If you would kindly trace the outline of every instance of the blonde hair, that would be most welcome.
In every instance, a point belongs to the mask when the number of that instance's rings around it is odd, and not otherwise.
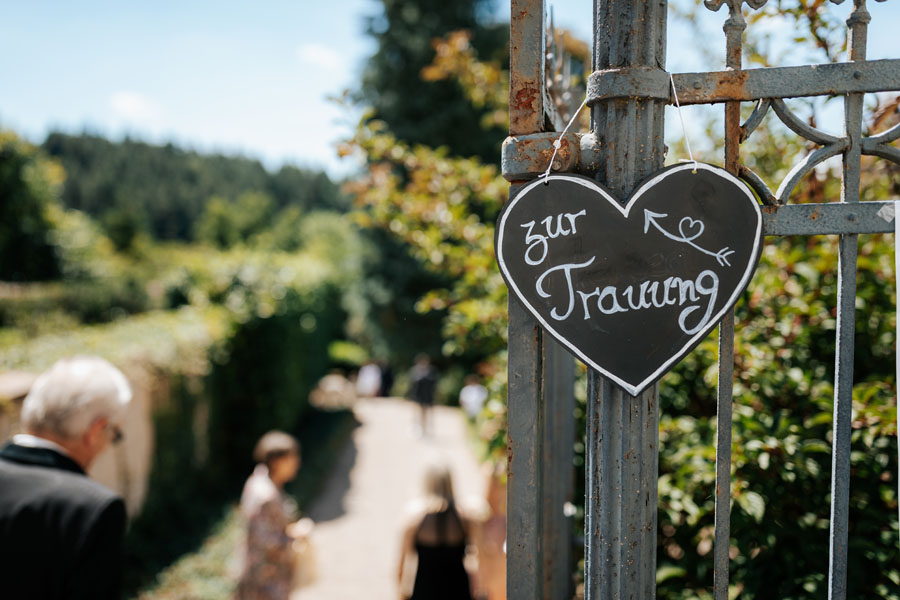
[[[455,502],[453,492],[453,488],[451,474],[449,468],[443,464],[433,464],[428,467],[425,474],[424,484],[425,490],[425,502],[428,512],[438,512],[454,506]]]
[[[24,401],[22,412],[22,424],[29,430],[47,432],[66,439],[74,439],[85,433],[93,422],[103,417],[115,422],[122,417],[132,397],[131,387],[122,372],[105,359],[95,356],[76,356],[60,360],[36,379]]]

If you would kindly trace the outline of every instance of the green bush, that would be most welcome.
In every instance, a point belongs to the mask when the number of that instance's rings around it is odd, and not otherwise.
[[[291,430],[297,426],[309,408],[308,395],[320,378],[326,374],[330,363],[327,349],[330,343],[341,335],[344,317],[336,288],[325,286],[300,295],[290,294],[285,298],[287,309],[275,316],[251,319],[237,327],[217,351],[217,357],[209,379],[210,394],[215,398],[210,411],[210,452],[216,456],[216,469],[221,469],[224,477],[247,472],[251,462],[252,449],[257,439],[266,431],[274,428]]]
[[[59,268],[52,244],[48,238],[52,225],[47,213],[50,205],[55,201],[55,191],[62,182],[63,174],[58,165],[44,157],[38,150],[11,133],[0,131],[0,218],[0,280],[15,281],[53,280],[59,273]]]
[[[787,239],[768,242],[753,287],[737,307],[732,473],[731,578],[744,598],[811,598],[826,595],[832,434],[836,281],[836,239]],[[900,553],[898,549],[896,405],[893,370],[895,316],[891,239],[873,235],[860,241],[855,375],[850,483],[849,597],[900,598]],[[712,586],[712,543],[714,516],[716,341],[711,336],[664,379],[660,389],[660,531],[659,566],[668,576],[660,587],[659,598],[702,598]]]

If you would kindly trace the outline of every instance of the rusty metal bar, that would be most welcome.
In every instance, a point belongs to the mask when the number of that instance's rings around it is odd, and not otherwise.
[[[655,596],[658,452],[658,386],[634,398],[594,371],[589,375],[586,450],[585,600],[635,599],[652,600]],[[596,101],[592,107],[592,126],[597,138],[605,141],[599,148],[601,162],[595,178],[624,200],[636,183],[662,166],[664,155],[663,133],[665,100],[620,98]],[[596,0],[594,4],[594,27],[593,68],[664,67],[667,2]]]
[[[900,89],[900,58],[860,62],[832,63],[787,67],[775,67],[728,71],[673,74],[675,85],[681,105],[707,104],[731,101],[749,101],[770,98],[784,98],[892,91]]]
[[[735,319],[733,309],[723,319],[719,325],[719,374],[717,393],[715,502],[714,519],[714,600],[728,600],[731,499],[732,429],[733,406],[734,352],[734,333]]]
[[[512,0],[511,5],[510,32],[510,68],[509,131],[510,135],[532,134],[542,131],[544,122],[543,95],[543,87],[545,67],[544,10],[544,0]]]
[[[540,600],[543,595],[543,519],[543,456],[542,333],[536,321],[514,298],[510,296],[508,335],[508,440],[507,585],[509,597],[527,600]],[[542,85],[544,80],[544,0],[512,0],[510,26],[510,136],[541,132],[544,121]],[[510,197],[514,196],[518,186],[511,186]]]
[[[509,301],[508,462],[507,586],[509,597],[531,600],[571,597],[572,579],[571,522],[563,510],[574,494],[573,448],[574,444],[574,362],[572,356],[541,331],[536,322],[513,298]],[[553,144],[541,132],[548,120],[548,97],[544,88],[546,63],[545,13],[543,0],[514,0],[511,5],[510,54],[510,141],[506,145],[524,144],[524,155],[532,162],[543,158],[544,166],[550,160],[540,153],[541,144]],[[564,143],[573,142],[575,152],[580,145],[579,137],[566,137]],[[519,186],[512,185],[509,197],[514,196]],[[565,161],[569,155],[568,148],[560,155]]]
[[[501,170],[504,178],[511,182],[520,182],[533,179],[545,171],[554,151],[553,142],[559,139],[561,143],[553,167],[554,172],[576,172],[588,174],[596,172],[600,165],[599,146],[592,134],[585,134],[568,132],[563,136],[555,132],[507,137],[503,144],[501,158]]]
[[[716,458],[713,561],[714,565],[714,600],[728,600],[729,572],[730,563],[729,550],[730,546],[732,431],[734,362],[734,311],[730,310],[719,325],[718,347],[719,351],[717,397]],[[724,106],[725,136],[725,168],[737,177],[740,173],[740,157],[741,125],[740,102],[730,101]],[[722,27],[726,37],[726,66],[732,70],[739,70],[742,65],[742,35],[747,26],[741,10],[742,2],[730,3],[730,15]]]
[[[775,194],[775,203],[779,205],[786,203],[795,188],[801,179],[817,166],[826,160],[841,153],[846,150],[849,144],[849,140],[841,140],[837,143],[827,145],[810,152],[806,157],[794,166],[781,183]]]
[[[634,66],[622,68],[612,68],[594,72],[589,76],[587,84],[587,93],[588,103],[592,104],[600,101],[621,98],[650,99],[660,99],[669,102],[671,98],[671,92],[669,74],[657,66]]]
[[[896,278],[896,274],[900,272],[900,252],[897,251],[899,247],[896,240],[900,239],[900,219],[896,218],[900,215],[895,215],[894,225],[895,255],[894,267],[895,271],[895,297],[900,297],[900,287]],[[895,349],[896,376],[895,379],[895,395],[896,393],[895,407],[897,422],[900,425],[900,357]],[[897,483],[897,497],[900,498],[900,429],[898,429],[898,441],[897,446],[898,470],[895,475]],[[900,302],[895,302],[895,312],[898,324],[900,322]],[[900,522],[900,502],[898,502],[898,522]]]
[[[873,93],[900,89],[900,59],[887,59],[855,63],[851,62],[783,67],[773,67],[673,74],[680,105],[710,104],[731,101],[749,101],[772,98],[787,98],[854,93]],[[670,104],[674,104],[667,73],[659,68],[626,69],[618,68],[593,72],[588,78],[587,95],[589,104],[616,98],[644,98],[665,99]]]

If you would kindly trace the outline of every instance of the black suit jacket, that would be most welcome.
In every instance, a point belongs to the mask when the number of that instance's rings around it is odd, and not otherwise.
[[[8,444],[0,450],[0,598],[11,600],[103,600],[119,598],[122,566],[122,543],[126,522],[126,514],[123,500],[110,490],[88,478],[80,467],[69,458],[52,450]]]

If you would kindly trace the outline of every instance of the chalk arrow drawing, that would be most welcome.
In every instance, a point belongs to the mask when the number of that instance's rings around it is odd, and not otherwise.
[[[726,247],[716,252],[708,250],[696,244],[694,240],[704,233],[705,226],[702,221],[687,217],[682,218],[678,225],[678,235],[673,234],[662,227],[658,220],[669,216],[663,213],[658,213],[645,209],[644,233],[646,234],[652,225],[664,235],[670,239],[687,244],[699,251],[715,258],[720,265],[731,266],[727,257],[735,252]]]

